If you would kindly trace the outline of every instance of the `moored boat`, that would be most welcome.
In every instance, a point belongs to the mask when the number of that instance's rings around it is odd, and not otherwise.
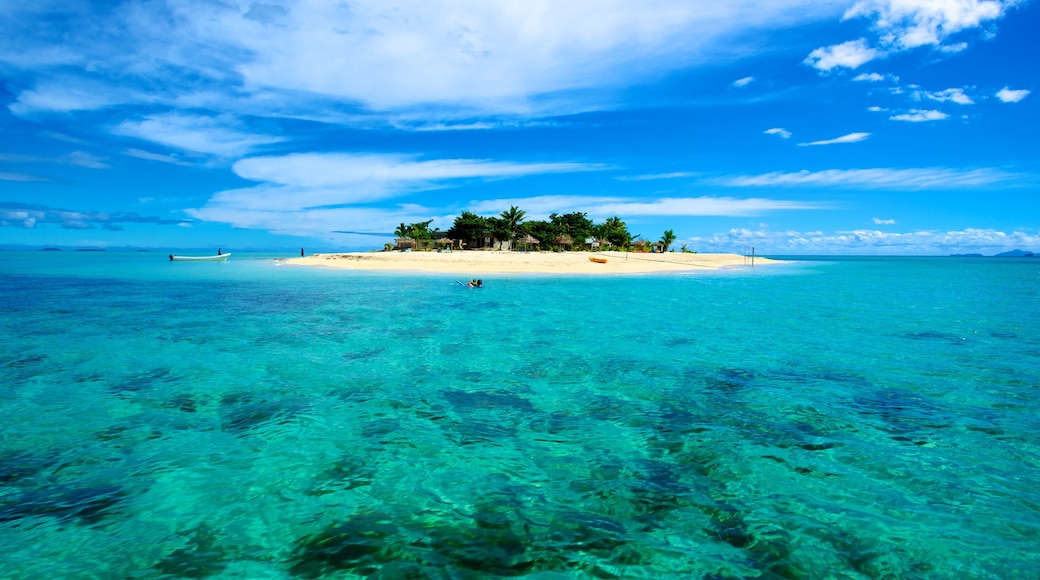
[[[226,261],[231,254],[232,253],[223,253],[218,255],[208,256],[181,256],[170,254],[169,257],[170,261]]]
[[[607,259],[605,258],[590,256],[589,259],[591,262],[598,263],[607,263]]]

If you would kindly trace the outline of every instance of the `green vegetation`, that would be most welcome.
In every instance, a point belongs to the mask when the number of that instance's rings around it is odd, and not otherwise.
[[[675,242],[676,238],[674,231],[669,229],[664,232],[660,241],[663,245],[663,251],[665,252],[669,251],[671,244]]]
[[[502,247],[506,241],[511,248],[526,244],[517,242],[529,235],[538,241],[537,248],[543,250],[561,250],[589,248],[588,240],[594,240],[601,249],[626,250],[647,248],[650,243],[629,231],[626,223],[617,216],[607,218],[603,223],[597,224],[590,220],[585,213],[551,214],[548,220],[528,220],[526,212],[514,205],[497,216],[481,216],[469,211],[463,211],[455,220],[451,228],[444,232],[429,230],[432,220],[410,224],[401,223],[394,233],[395,237],[413,239],[418,247],[430,247],[434,237],[447,237],[455,241],[455,245],[469,249]],[[665,230],[659,242],[667,252],[677,238],[673,230]]]

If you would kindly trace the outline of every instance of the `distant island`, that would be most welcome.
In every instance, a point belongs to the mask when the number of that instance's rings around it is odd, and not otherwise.
[[[1011,251],[995,254],[994,257],[1034,257],[1034,253],[1018,249],[1016,249]],[[950,257],[986,257],[982,254],[976,253],[968,253],[964,254],[950,254]]]

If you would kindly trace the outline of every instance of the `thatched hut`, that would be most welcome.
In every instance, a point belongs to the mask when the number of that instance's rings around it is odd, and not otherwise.
[[[518,244],[524,247],[525,250],[529,249],[529,246],[534,245],[539,245],[540,241],[529,234],[527,234],[518,240]]]
[[[573,241],[571,237],[565,234],[558,236],[555,240],[556,244],[569,250],[572,245],[573,245]]]
[[[395,238],[396,248],[399,250],[414,249],[418,247],[418,243],[414,239],[410,238]]]

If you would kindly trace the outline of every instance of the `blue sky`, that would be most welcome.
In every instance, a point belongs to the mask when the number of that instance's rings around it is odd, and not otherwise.
[[[581,210],[596,222],[617,214],[633,233],[655,241],[669,228],[692,250],[723,253],[754,245],[759,254],[991,254],[1017,248],[1040,251],[1040,68],[1036,67],[1040,6],[1027,0],[689,0],[466,1],[462,0],[265,1],[201,0],[115,1],[42,0],[0,3],[0,247],[49,246],[338,250],[380,248],[398,224],[430,220],[446,229],[462,210],[493,216],[516,204],[534,219]]]

